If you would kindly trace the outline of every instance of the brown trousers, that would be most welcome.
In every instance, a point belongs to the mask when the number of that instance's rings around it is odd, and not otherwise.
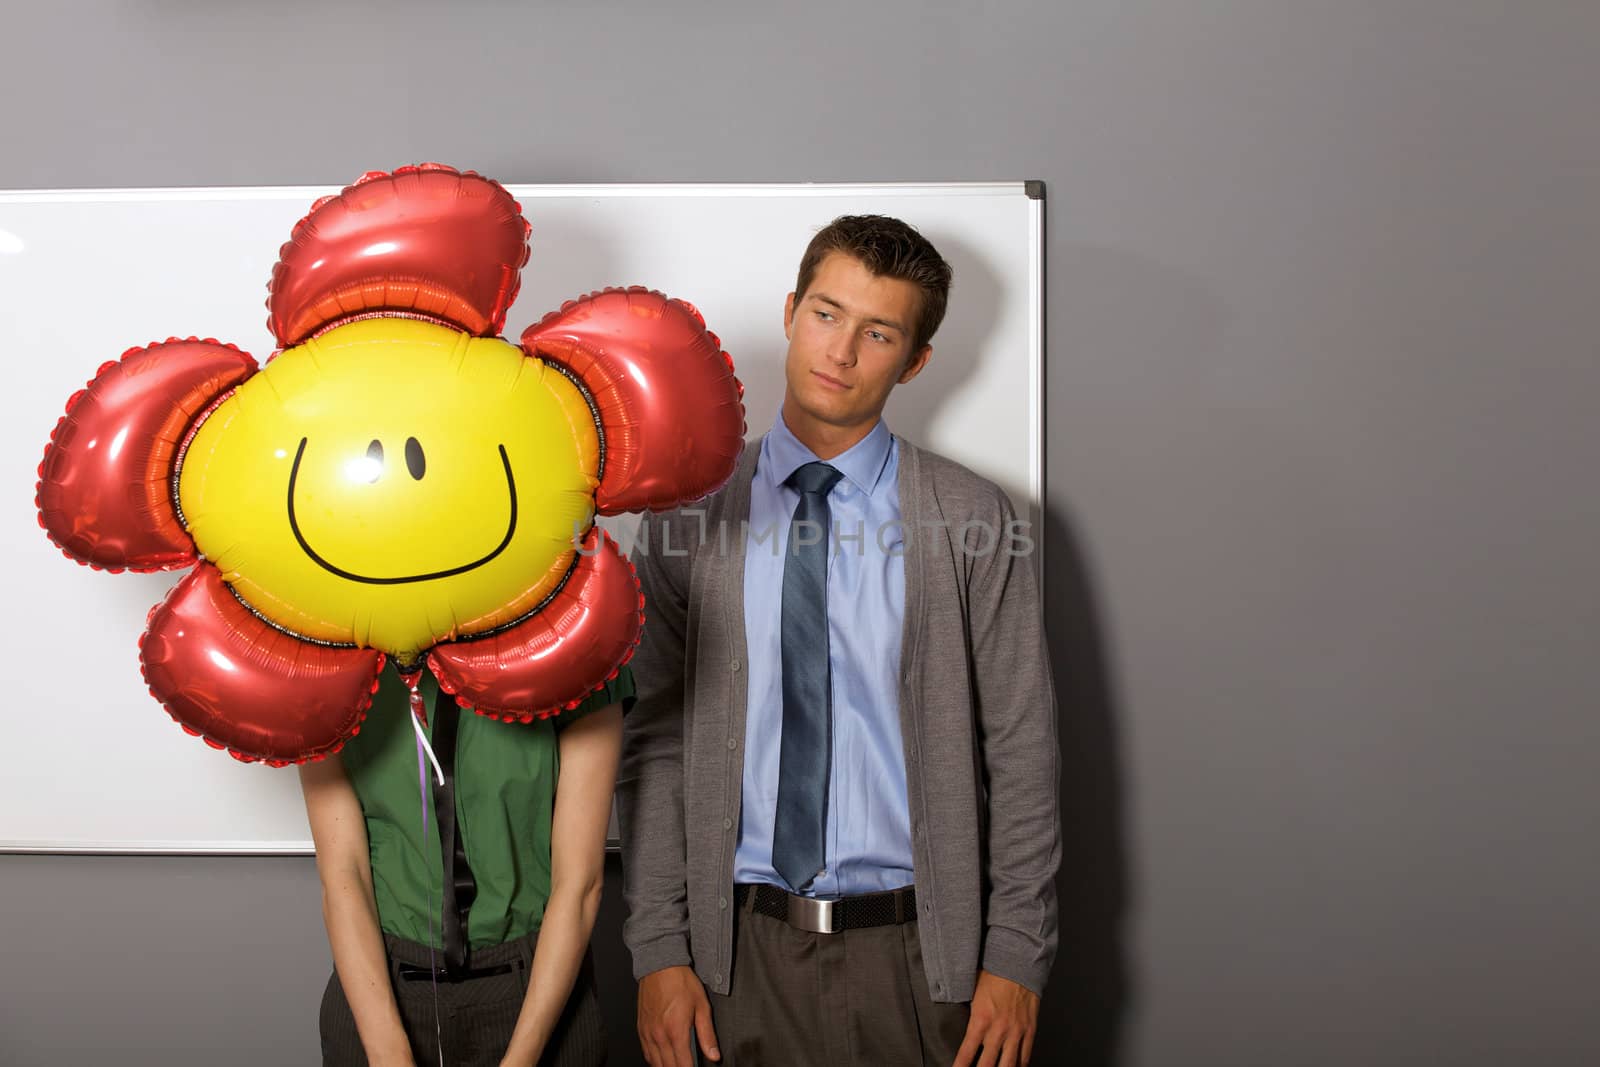
[[[447,1067],[498,1066],[509,1043],[527,990],[536,935],[471,952],[471,966],[478,969],[510,964],[510,973],[435,984],[427,978],[400,978],[399,965],[431,966],[428,947],[385,934],[391,982],[416,1064],[439,1064],[441,1043]],[[587,952],[570,996],[541,1059],[539,1067],[597,1067],[607,1061],[607,1044],[595,987],[592,958]],[[366,1067],[368,1062],[347,1000],[335,972],[325,990],[319,1019],[324,1067]],[[441,962],[440,953],[433,953],[432,964]]]
[[[749,894],[735,921],[735,955],[729,995],[709,995],[723,1067],[949,1067],[963,1039],[969,1015],[969,1005],[936,1003],[930,998],[916,922],[820,934],[795,929],[783,921],[751,912],[755,894]]]

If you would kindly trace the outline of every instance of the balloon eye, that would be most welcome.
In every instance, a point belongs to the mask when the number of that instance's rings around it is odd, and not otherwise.
[[[379,440],[375,439],[370,442],[366,454],[367,462],[366,466],[367,482],[375,482],[381,474],[383,461],[383,449]]]
[[[425,458],[422,446],[415,437],[408,437],[405,446],[405,453],[408,470],[415,480],[420,480],[425,474]]]

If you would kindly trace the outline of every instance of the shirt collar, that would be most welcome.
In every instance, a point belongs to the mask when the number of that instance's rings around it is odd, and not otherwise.
[[[869,496],[874,492],[887,465],[893,438],[885,422],[880,418],[866,437],[841,454],[826,462],[837,470],[860,491]],[[820,461],[818,456],[794,436],[785,423],[781,411],[763,445],[763,458],[769,461],[774,483],[781,485],[800,467],[807,463]]]

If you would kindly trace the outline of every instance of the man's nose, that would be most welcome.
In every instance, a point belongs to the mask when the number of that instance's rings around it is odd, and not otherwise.
[[[833,364],[842,367],[854,366],[856,360],[856,342],[853,337],[845,336],[838,336],[833,338],[827,352],[828,357]]]

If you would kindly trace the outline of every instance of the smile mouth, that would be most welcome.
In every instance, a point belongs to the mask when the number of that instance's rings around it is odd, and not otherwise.
[[[850,386],[839,380],[828,375],[818,372],[811,372],[816,376],[828,384],[841,389],[848,389]]]
[[[510,507],[508,523],[503,539],[491,552],[469,563],[445,570],[397,577],[373,577],[348,571],[329,562],[312,548],[298,526],[295,507],[295,489],[298,473],[308,439],[302,438],[295,455],[288,484],[288,516],[292,532],[303,551],[312,561],[331,573],[351,581],[380,585],[403,584],[450,577],[472,570],[489,562],[498,556],[511,542],[516,527],[518,512],[516,488],[510,463],[503,444],[497,446],[505,473]]]

